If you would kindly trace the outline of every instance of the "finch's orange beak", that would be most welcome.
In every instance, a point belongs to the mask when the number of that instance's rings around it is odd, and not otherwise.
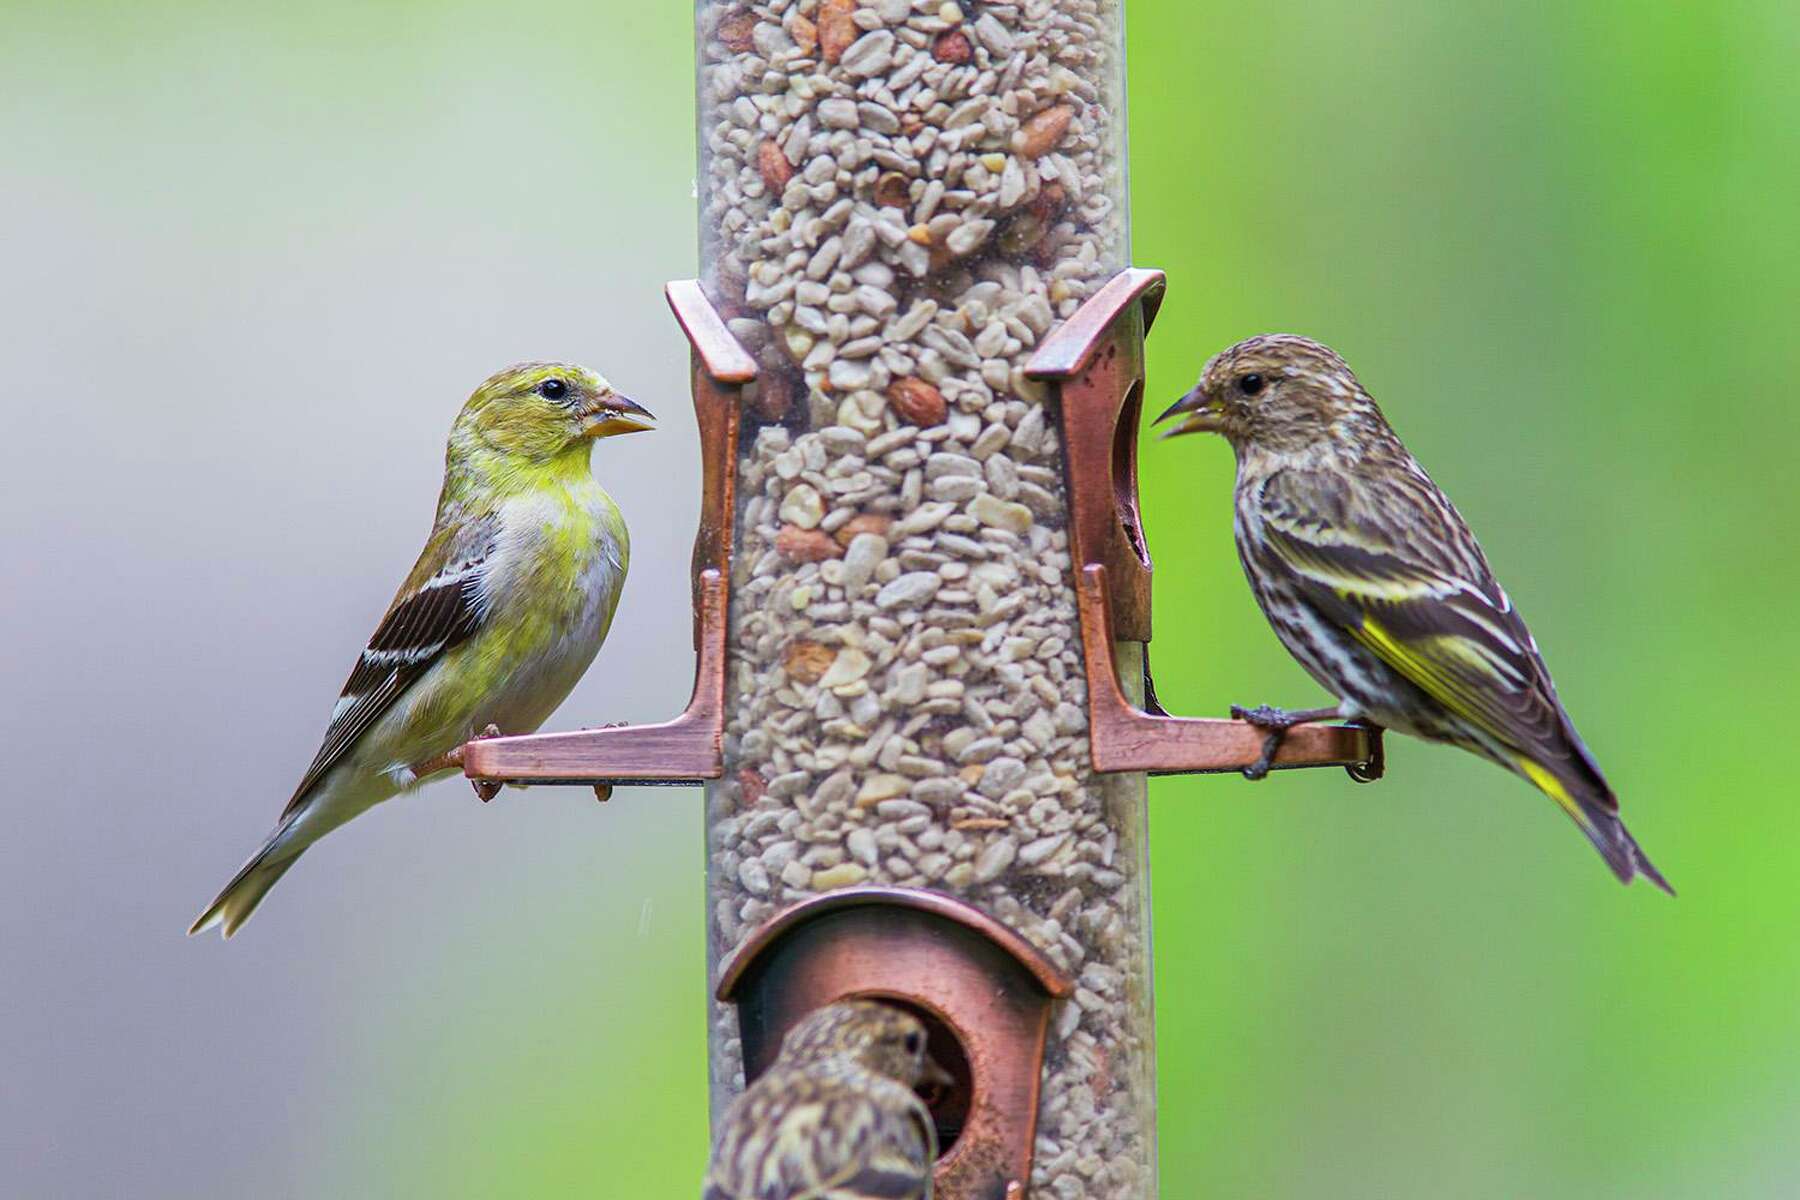
[[[583,415],[582,436],[593,439],[655,429],[654,416],[642,406],[622,395],[614,394]]]
[[[1155,423],[1159,424],[1179,414],[1186,414],[1185,419],[1165,431],[1159,436],[1163,439],[1199,432],[1221,432],[1225,415],[1222,406],[1217,402],[1209,399],[1201,387],[1197,386],[1158,417]]]

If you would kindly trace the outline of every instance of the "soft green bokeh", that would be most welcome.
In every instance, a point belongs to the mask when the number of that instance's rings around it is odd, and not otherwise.
[[[1620,793],[1631,825],[1683,896],[1617,888],[1571,824],[1516,779],[1457,752],[1394,741],[1387,781],[1362,789],[1327,771],[1251,787],[1228,780],[1163,781],[1152,789],[1164,1188],[1166,1196],[1773,1196],[1799,1193],[1800,960],[1790,754],[1796,631],[1796,308],[1800,11],[1785,3],[1668,6],[1390,3],[1235,7],[1132,4],[1133,207],[1137,261],[1169,270],[1172,288],[1150,346],[1152,390],[1173,398],[1210,352],[1256,331],[1289,330],[1324,339],[1347,356],[1409,444],[1463,510],[1538,636],[1568,704]],[[1230,451],[1190,441],[1145,447],[1144,509],[1158,563],[1156,665],[1165,699],[1184,711],[1217,711],[1228,701],[1310,704],[1321,694],[1264,631],[1230,550]]]
[[[1386,782],[1358,788],[1337,771],[1156,782],[1152,818],[1164,1197],[1768,1197],[1800,1195],[1800,851],[1790,769],[1799,654],[1795,379],[1800,376],[1800,7],[1787,0],[1710,4],[1132,1],[1129,8],[1134,257],[1172,277],[1150,350],[1152,412],[1186,388],[1208,354],[1256,331],[1303,331],[1341,350],[1475,528],[1550,659],[1565,699],[1622,796],[1631,827],[1683,896],[1617,887],[1575,828],[1518,780],[1462,754],[1395,740]],[[295,1133],[265,1164],[271,1195],[691,1197],[705,1147],[700,806],[623,792],[607,816],[643,850],[632,869],[583,875],[579,849],[536,868],[500,908],[446,893],[443,923],[402,931],[366,914],[339,978],[304,985],[342,1030],[310,1078],[234,1099],[249,1108],[291,1103]],[[404,147],[436,138],[446,108],[530,112],[523,162],[483,148],[458,169],[495,193],[493,239],[526,218],[582,228],[583,192],[558,190],[544,146],[606,162],[611,187],[684,193],[694,170],[688,5],[523,3],[269,9],[193,4],[4,8],[16,108],[54,107],[56,136],[113,150],[69,165],[69,197],[139,186],[145,225],[228,194],[253,211],[281,188],[317,192],[318,229],[292,229],[296,251],[356,216],[332,207],[341,180],[381,175],[408,204],[459,184],[456,171],[418,191]],[[1193,439],[1144,447],[1144,508],[1157,567],[1155,663],[1162,697],[1176,711],[1219,714],[1232,701],[1304,704],[1323,698],[1268,634],[1243,585],[1230,541],[1230,452]],[[264,154],[170,177],[157,164],[191,139],[237,136],[246,121],[263,126]],[[220,1195],[200,1149],[184,1179],[145,1181],[144,1195]],[[326,130],[338,156],[302,170],[284,161],[284,140]],[[596,268],[621,230],[586,230],[579,261]],[[691,238],[669,239],[667,276],[693,270]],[[409,886],[454,893],[455,883],[414,864]],[[521,261],[520,280],[560,264]],[[142,253],[128,238],[95,254]]]

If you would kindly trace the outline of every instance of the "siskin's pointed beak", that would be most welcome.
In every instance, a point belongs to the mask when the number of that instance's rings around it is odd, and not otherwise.
[[[928,1054],[924,1060],[919,1083],[920,1087],[939,1087],[948,1088],[954,1086],[956,1081],[954,1076]]]
[[[1201,387],[1197,386],[1162,413],[1155,421],[1159,424],[1179,414],[1186,414],[1185,419],[1178,424],[1162,432],[1160,438],[1165,439],[1197,432],[1220,432],[1223,427],[1224,412],[1222,406],[1208,398]]]
[[[626,397],[615,393],[585,416],[581,432],[584,437],[595,439],[655,429],[654,416],[647,409]]]

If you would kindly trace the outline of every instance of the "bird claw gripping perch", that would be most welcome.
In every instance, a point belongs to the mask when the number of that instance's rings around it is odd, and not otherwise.
[[[1281,746],[1292,729],[1301,724],[1329,720],[1339,715],[1336,706],[1309,710],[1284,710],[1265,704],[1252,709],[1234,705],[1230,709],[1232,717],[1266,731],[1261,753],[1256,761],[1242,771],[1246,779],[1256,781],[1266,777]],[[1357,783],[1375,782],[1385,774],[1385,754],[1382,727],[1361,719],[1346,723],[1348,727],[1367,730],[1372,743],[1367,761],[1346,764],[1345,771]]]
[[[1243,721],[1265,732],[1261,751],[1255,762],[1244,768],[1242,774],[1247,780],[1256,781],[1266,778],[1289,731],[1301,724],[1329,719],[1337,716],[1337,708],[1331,707],[1308,710],[1284,710],[1265,704],[1252,709],[1237,705],[1231,705],[1230,712],[1233,719]],[[1355,764],[1345,768],[1354,776]]]
[[[695,280],[667,284],[666,298],[692,346],[693,395],[702,451],[703,489],[700,526],[693,555],[696,665],[694,689],[685,711],[672,720],[656,724],[599,728],[470,742],[463,747],[463,770],[471,779],[490,783],[587,784],[603,802],[616,784],[691,786],[722,775],[726,661],[735,481],[733,457],[738,440],[742,388],[756,378],[756,362],[734,338]]]
[[[448,768],[464,769],[466,747],[477,741],[492,739],[503,736],[498,726],[490,723],[469,742],[446,753],[418,764],[411,769],[415,778],[422,778]],[[474,792],[483,803],[487,803],[500,793],[502,783],[484,779],[470,779]]]
[[[1131,268],[1114,277],[1040,344],[1026,367],[1027,375],[1053,386],[1062,431],[1077,604],[1089,690],[1089,743],[1096,771],[1165,774],[1260,770],[1338,765],[1359,779],[1379,777],[1382,732],[1376,727],[1335,724],[1297,724],[1272,737],[1248,720],[1174,717],[1164,713],[1149,684],[1148,647],[1144,649],[1145,704],[1141,708],[1127,699],[1114,656],[1115,641],[1149,643],[1152,563],[1144,539],[1138,497],[1136,448],[1144,377],[1143,339],[1160,305],[1167,284],[1161,271]]]
[[[503,785],[495,781],[479,779],[471,779],[471,785],[476,795],[484,804],[489,802],[499,794]],[[502,736],[502,732],[497,725],[491,723],[473,740],[487,740]]]

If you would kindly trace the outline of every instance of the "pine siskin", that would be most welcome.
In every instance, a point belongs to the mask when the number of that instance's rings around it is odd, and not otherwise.
[[[1261,776],[1287,727],[1327,717],[1359,721],[1466,748],[1519,774],[1558,803],[1574,819],[1623,883],[1640,874],[1674,894],[1619,819],[1617,800],[1561,704],[1535,642],[1458,512],[1401,443],[1343,359],[1323,345],[1292,335],[1267,335],[1243,341],[1209,360],[1198,385],[1158,419],[1187,414],[1165,437],[1204,431],[1225,435],[1236,453],[1235,532],[1240,558],[1256,599],[1288,651],[1341,702],[1330,708],[1299,712],[1233,708],[1233,714],[1270,730],[1262,760],[1246,774]]]
[[[652,428],[648,412],[585,367],[531,362],[506,369],[484,382],[470,397],[451,428],[444,479],[431,537],[343,688],[319,750],[265,844],[193,924],[190,935],[218,925],[229,938],[311,843],[374,805],[459,767],[455,750],[480,731],[531,732],[563,701],[592,661],[610,626],[627,570],[630,543],[622,516],[590,471],[592,440]]]
[[[927,1056],[925,1027],[909,1013],[879,1002],[859,1000],[834,1003],[808,1014],[787,1033],[775,1062],[732,1103],[722,1120],[703,1192],[703,1200],[930,1200],[938,1140],[929,1110],[912,1088],[924,1082],[949,1083],[949,1077]]]

